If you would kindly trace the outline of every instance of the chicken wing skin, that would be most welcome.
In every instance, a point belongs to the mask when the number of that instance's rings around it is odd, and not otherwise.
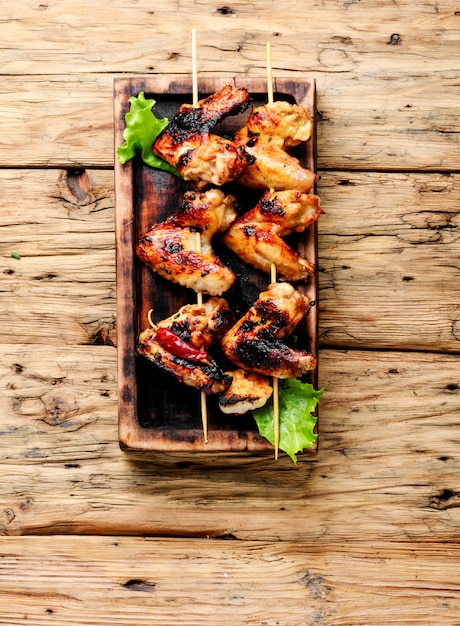
[[[267,377],[259,374],[240,369],[228,373],[232,378],[232,382],[230,386],[226,391],[219,395],[219,407],[222,412],[228,414],[243,414],[251,410],[264,406],[273,393],[273,389]]]
[[[238,367],[268,376],[280,378],[297,378],[315,368],[317,360],[313,354],[289,347],[282,339],[290,334],[308,310],[309,300],[289,283],[272,283],[265,292],[261,293],[258,300],[249,310],[224,336],[221,343],[224,352],[228,359]]]
[[[318,178],[315,173],[303,167],[298,159],[288,153],[287,150],[310,138],[313,124],[310,115],[303,107],[282,101],[277,101],[253,109],[246,125],[235,134],[234,141],[238,146],[242,146],[254,159],[245,169],[237,181],[242,184],[253,189],[297,189],[305,192],[309,192]]]
[[[216,257],[211,246],[213,236],[227,229],[236,216],[234,196],[227,196],[219,189],[214,188],[201,193],[193,191],[185,192],[182,203],[177,212],[167,217],[164,221],[153,226],[142,238],[136,248],[139,258],[158,274],[171,281],[194,290],[213,295],[220,295],[229,289],[235,280],[235,274]],[[197,251],[196,236],[198,230],[201,234],[201,251]]]
[[[216,297],[212,297],[202,304],[187,304],[183,306],[173,315],[157,323],[157,327],[164,327],[169,329],[199,350],[207,350],[211,344],[219,340],[231,326],[234,320],[233,314],[227,302],[224,298]]]
[[[172,354],[155,340],[156,332],[153,328],[144,331],[139,335],[138,353],[146,357],[152,362],[161,370],[171,375],[179,381],[185,384],[196,388],[208,394],[214,394],[223,392],[230,386],[232,378],[227,374],[225,374],[215,361],[210,357],[205,361],[198,362],[193,362],[181,357]]]
[[[196,388],[208,394],[216,394],[224,392],[231,385],[232,377],[224,372],[211,356],[202,361],[196,362],[172,353],[157,340],[157,333],[159,328],[166,328],[195,348],[205,350],[215,341],[217,341],[231,324],[232,314],[226,301],[222,298],[210,298],[204,305],[185,305],[176,313],[158,323],[156,327],[148,328],[139,334],[137,352],[151,361],[161,370],[171,375],[179,381],[185,384]]]
[[[153,145],[153,152],[175,167],[185,180],[196,181],[197,187],[201,188],[209,183],[220,186],[240,176],[248,164],[252,160],[242,145],[237,145],[231,141],[210,132],[217,123],[227,116],[243,112],[249,105],[249,95],[245,88],[240,89],[227,85],[212,95],[199,101],[196,108],[189,104],[183,104],[169,124],[160,134]]]
[[[303,280],[314,273],[315,269],[312,263],[303,258],[286,243],[282,238],[294,232],[303,232],[323,213],[318,196],[301,192],[296,189],[276,192],[265,192],[256,206],[233,222],[222,238],[225,244],[245,262],[267,273],[270,273],[271,261],[275,264],[279,280],[296,281]]]

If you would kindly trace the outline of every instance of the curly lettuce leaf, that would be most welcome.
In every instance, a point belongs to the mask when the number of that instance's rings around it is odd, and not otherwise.
[[[137,97],[133,96],[129,98],[130,108],[129,112],[125,115],[126,127],[123,133],[124,143],[117,148],[117,156],[120,163],[124,164],[138,154],[146,164],[154,168],[163,170],[173,174],[179,177],[177,170],[152,152],[152,146],[155,140],[160,133],[170,122],[167,118],[159,119],[153,114],[152,109],[156,101],[152,99],[146,99],[143,91]]]
[[[317,434],[313,432],[317,419],[312,414],[324,392],[323,388],[317,392],[310,383],[303,383],[297,379],[279,380],[278,390],[279,394],[279,448],[286,452],[294,463],[298,463],[296,454],[310,447],[317,440]],[[274,441],[274,422],[273,403],[269,402],[264,406],[252,411],[253,415],[258,427],[260,435],[264,437],[273,445]]]

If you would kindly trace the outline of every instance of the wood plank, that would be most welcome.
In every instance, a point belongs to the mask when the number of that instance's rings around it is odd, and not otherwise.
[[[258,457],[251,454],[121,453],[117,440],[116,350],[109,346],[59,348],[19,345],[2,346],[0,369],[0,465],[8,479],[0,482],[0,533],[9,535],[66,533],[79,534],[111,534],[204,537],[231,537],[248,540],[305,540],[321,542],[398,541],[457,542],[460,517],[458,478],[460,467],[457,432],[460,409],[458,358],[454,356],[418,353],[327,350],[320,352],[320,383],[326,390],[320,405],[320,444],[317,456],[301,455],[296,466],[283,454],[277,462],[271,455]]]
[[[323,346],[336,347],[397,348],[415,350],[458,351],[460,336],[459,286],[457,272],[460,184],[459,175],[324,172],[317,188],[326,213],[319,219],[320,340]],[[115,320],[116,314],[113,173],[99,170],[83,171],[76,174],[53,170],[13,170],[0,170],[0,220],[3,281],[0,296],[0,343],[14,343],[20,327],[22,343],[67,344],[115,343]],[[20,259],[11,258],[12,253],[20,254]]]
[[[2,592],[0,596],[0,624],[54,624],[58,626],[95,624],[103,626],[132,623],[193,626],[197,624],[307,626],[426,624],[457,625],[460,608],[459,546],[414,542],[390,544],[384,542],[344,544],[303,542],[245,542],[206,540],[159,540],[144,538],[104,537],[12,537],[0,539]]]
[[[429,73],[457,69],[458,41],[458,4],[453,0],[422,0],[414,7],[411,0],[355,2],[325,3],[294,3],[288,0],[244,2],[237,0],[229,5],[210,5],[206,0],[177,2],[166,0],[153,8],[149,0],[139,0],[134,3],[105,3],[101,0],[65,0],[65,10],[54,4],[11,5],[4,10],[2,70],[4,74],[72,74],[77,67],[80,73],[115,72],[142,73],[151,71],[169,74],[190,72],[191,64],[190,28],[195,25],[198,31],[198,59],[204,72],[238,72],[261,76],[265,75],[265,41],[272,40],[274,70],[280,67],[294,72],[313,71],[336,75],[342,72],[358,75],[377,71],[411,73],[423,64]]]
[[[460,351],[460,322],[458,269],[459,241],[458,237],[460,196],[458,176],[454,175],[395,174],[391,175],[372,173],[356,175],[330,172],[322,177],[318,189],[325,212],[319,222],[320,341],[329,346],[340,346],[417,349]]]
[[[459,112],[458,100],[456,96],[457,72],[439,70],[435,72],[417,70],[409,73],[403,71],[359,73],[359,77],[340,72],[315,74],[304,68],[299,76],[315,78],[317,86],[318,169],[408,170],[447,171],[460,169],[459,135],[456,131]],[[3,103],[4,114],[0,119],[0,167],[76,168],[81,167],[114,167],[113,113],[113,74],[79,74],[64,75],[11,76],[0,85],[0,99]],[[237,69],[228,71],[227,76],[246,76]],[[442,104],[433,110],[433,92]],[[21,106],[11,97],[11,93],[20,94]],[[296,74],[291,71],[279,73],[286,77],[295,78]],[[252,75],[260,78],[265,74],[258,69]]]
[[[113,172],[69,171],[55,171],[5,170],[0,172],[2,191],[0,218],[2,241],[0,246],[3,262],[0,320],[3,341],[13,341],[19,325],[28,341],[35,343],[81,344],[115,342],[115,256],[113,178]],[[21,258],[13,258],[13,253]]]

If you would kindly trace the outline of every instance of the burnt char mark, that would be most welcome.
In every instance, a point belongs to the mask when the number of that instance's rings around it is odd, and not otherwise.
[[[273,216],[284,218],[286,214],[284,209],[277,196],[270,199],[262,197],[259,204],[260,211],[268,217]]]
[[[199,106],[194,108],[192,105],[182,105],[167,127],[161,132],[157,140],[158,142],[163,135],[170,135],[173,145],[177,145],[197,135],[204,135],[210,132],[215,125],[224,118],[229,115],[236,115],[245,111],[249,105],[249,95],[246,89],[235,89],[229,85],[223,88],[217,92],[200,101]]]
[[[163,248],[164,252],[168,255],[179,254],[183,249],[183,245],[179,243],[172,241],[168,240],[164,242]],[[146,237],[146,240],[149,241],[149,237]]]
[[[191,124],[187,124],[187,111],[184,110],[179,112],[163,130],[159,134],[153,146],[167,146],[169,150],[178,146],[187,141],[199,144],[203,136],[209,132],[203,125],[199,127],[194,120],[194,125],[190,128]],[[197,111],[200,109],[194,109],[191,111]]]
[[[256,312],[264,324],[266,320],[270,320],[270,334],[275,335],[281,329],[286,327],[289,323],[289,315],[281,310],[270,300],[262,300],[255,303]]]
[[[234,315],[230,307],[225,309],[220,309],[214,314],[212,319],[214,328],[217,332],[221,330],[227,329],[234,321]]]
[[[242,157],[246,162],[248,166],[252,165],[256,162],[256,158],[255,156],[250,154],[245,150],[243,146],[241,146],[238,148],[240,152]]]
[[[166,134],[170,137],[172,145],[176,146],[188,140],[193,140],[198,143],[201,137],[209,132],[214,127],[218,120],[214,120],[213,118],[208,116],[206,111],[201,108],[196,108],[187,106],[183,106],[174,117],[166,128],[160,134],[157,141]]]
[[[209,116],[208,112],[201,107],[196,107],[184,106],[175,116],[170,125],[180,131],[190,132],[202,134],[209,131],[215,125],[217,121],[214,116]]]
[[[185,341],[190,342],[192,334],[191,332],[190,323],[188,319],[184,320],[172,322],[171,329],[172,331]]]
[[[243,399],[242,396],[238,394],[229,395],[227,391],[227,395],[223,395],[219,397],[219,404],[225,407],[226,406],[230,407],[239,404],[243,401],[249,403],[253,403],[260,398],[256,394],[250,395],[251,394],[245,395]]]
[[[175,226],[180,226],[189,225],[193,221],[202,221],[204,216],[211,210],[211,204],[204,194],[190,193],[186,193],[178,207],[177,213],[172,215],[170,219]],[[188,154],[194,151],[187,151]],[[187,219],[187,223],[183,221]]]
[[[254,235],[255,234],[257,229],[256,228],[254,225],[246,225],[248,226],[244,226],[242,230],[245,236],[248,238]]]
[[[245,319],[241,324],[239,328],[239,331],[243,333],[249,332],[253,331],[256,326],[256,323],[248,319]]]
[[[203,224],[207,230],[209,227],[210,214],[213,210],[212,205],[205,196],[201,196],[195,193],[191,194],[186,193],[179,205],[176,213],[169,215],[163,223],[174,228],[189,228],[194,231],[203,232]]]
[[[275,339],[271,336],[264,340],[260,334],[255,338],[249,339],[245,337],[237,343],[233,351],[239,361],[249,367],[256,365],[258,369],[261,369],[267,372],[278,370],[281,364],[284,368],[292,365],[294,368],[297,364],[293,356],[293,351],[284,343]]]
[[[177,160],[176,168],[180,171],[187,167],[187,166],[193,157],[194,153],[195,153],[195,149],[189,149],[184,152]],[[179,144],[184,140],[188,138],[186,137],[182,140],[180,138],[176,140],[176,135],[173,143]]]

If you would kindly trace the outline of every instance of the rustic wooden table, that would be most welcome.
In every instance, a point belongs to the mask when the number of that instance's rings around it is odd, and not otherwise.
[[[0,435],[1,457],[0,624],[107,625],[315,625],[460,624],[460,471],[459,450],[460,248],[458,236],[460,195],[459,106],[460,15],[455,0],[313,2],[238,0],[225,5],[204,0],[38,1],[0,5],[2,39],[1,128],[1,285]],[[319,450],[316,456],[303,455],[296,467],[284,456],[278,460],[244,455],[128,454],[120,450],[117,437],[116,304],[114,217],[113,81],[118,75],[190,74],[190,28],[197,28],[200,70],[204,76],[264,77],[266,41],[272,41],[273,75],[316,78],[319,191],[326,213],[320,220],[320,384],[326,390],[321,405]]]

